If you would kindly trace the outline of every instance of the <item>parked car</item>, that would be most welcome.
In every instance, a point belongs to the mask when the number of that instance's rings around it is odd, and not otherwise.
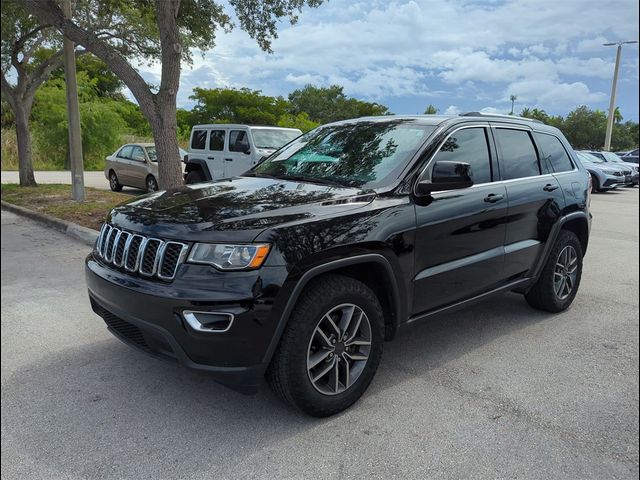
[[[134,143],[124,145],[111,155],[106,157],[104,173],[109,182],[111,190],[118,192],[125,186],[140,188],[150,192],[158,190],[158,169],[156,149],[154,143]],[[180,156],[183,158],[188,153],[180,148]]]
[[[249,169],[281,147],[302,134],[299,129],[228,124],[211,124],[209,125],[197,125],[192,128],[185,171],[185,183],[190,184],[233,177],[241,174]]]
[[[625,176],[625,186],[631,186],[638,185],[640,181],[638,166],[632,163],[626,162],[613,152],[601,151],[588,151],[588,153],[601,159],[611,166],[622,169]]]
[[[263,376],[286,402],[313,416],[327,416],[348,408],[364,393],[378,368],[385,340],[391,340],[400,328],[508,291],[521,293],[532,307],[555,313],[569,308],[578,291],[591,225],[589,176],[559,129],[522,118],[475,114],[458,116],[383,116],[327,124],[299,137],[241,176],[157,193],[130,201],[110,211],[93,251],[86,259],[86,277],[92,309],[103,318],[112,333],[130,345],[212,375],[215,380],[244,392],[256,392]]]
[[[621,158],[624,162],[633,163],[637,165],[638,165],[639,161],[639,149],[635,149],[621,156]]]
[[[592,193],[616,189],[617,187],[625,185],[625,177],[623,169],[608,164],[602,159],[584,151],[577,151],[576,153],[582,164],[591,176]]]

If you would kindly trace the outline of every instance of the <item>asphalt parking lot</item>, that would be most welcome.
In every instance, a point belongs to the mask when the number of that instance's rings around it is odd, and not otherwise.
[[[541,478],[567,479],[638,478],[638,372],[639,192],[637,188],[596,195],[591,202],[594,222],[581,288],[571,309],[557,316],[534,311],[515,293],[408,329],[386,346],[380,370],[362,400],[344,414],[321,420],[309,418],[282,405],[265,386],[257,396],[243,396],[211,382],[207,377],[145,356],[109,335],[101,319],[91,312],[84,287],[83,260],[89,248],[63,235],[3,211],[1,236],[2,340],[2,478],[76,479],[93,478],[210,478],[324,478]]]

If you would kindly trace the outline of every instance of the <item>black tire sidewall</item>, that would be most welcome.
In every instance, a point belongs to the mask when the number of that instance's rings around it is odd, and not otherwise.
[[[151,176],[148,176],[146,181],[147,191],[149,192],[153,192],[158,190],[158,185],[156,180],[154,176],[150,175]]]
[[[187,173],[186,181],[186,184],[193,184],[200,183],[204,181],[204,177],[203,176],[199,170],[193,170]]]
[[[345,409],[357,401],[368,387],[374,376],[382,356],[384,337],[384,320],[380,305],[375,296],[365,285],[358,282],[354,289],[347,284],[341,286],[343,291],[337,295],[324,295],[325,299],[314,304],[312,308],[294,312],[290,320],[295,329],[294,342],[283,345],[286,357],[286,380],[291,396],[291,400],[299,409],[316,416],[327,416]],[[334,395],[325,395],[316,390],[309,378],[306,366],[308,347],[311,337],[322,316],[335,307],[346,303],[354,304],[363,309],[371,324],[372,343],[368,361],[363,371],[354,384],[342,393]],[[363,295],[363,289],[369,290],[367,294]],[[346,279],[349,283],[357,281]]]
[[[110,189],[115,192],[118,192],[122,190],[122,185],[120,184],[116,173],[112,170],[109,174],[109,181]]]

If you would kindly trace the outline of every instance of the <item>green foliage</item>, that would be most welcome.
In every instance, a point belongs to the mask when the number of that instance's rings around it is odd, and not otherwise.
[[[288,95],[290,111],[294,116],[306,111],[312,121],[322,124],[345,119],[367,116],[385,115],[389,114],[387,107],[376,103],[370,103],[347,97],[343,92],[343,87],[336,85],[328,87],[316,87],[312,85],[307,85],[302,89],[296,90]]]
[[[120,136],[127,128],[127,124],[119,113],[119,109],[122,108],[123,102],[103,100],[97,95],[95,79],[89,80],[85,72],[78,76],[83,155],[86,169],[99,169],[103,165],[104,157],[112,152],[119,146]],[[32,124],[33,136],[39,151],[46,152],[56,165],[63,167],[67,158],[68,138],[68,131],[65,84],[60,78],[45,83],[37,93],[32,116]]]
[[[295,128],[300,129],[304,134],[320,125],[320,124],[309,119],[309,115],[305,112],[303,112],[296,115],[291,114],[287,114],[281,117],[278,122],[277,126],[285,128]]]
[[[519,115],[529,118],[533,118],[560,129],[575,149],[601,149],[604,144],[606,129],[607,117],[606,113],[599,110],[593,110],[583,105],[570,112],[566,118],[559,116],[549,116],[544,110],[524,108]],[[614,114],[614,122],[611,149],[617,151],[635,148],[638,144],[638,123],[629,121],[622,123],[623,118],[618,107]]]
[[[247,88],[239,89],[206,89],[195,87],[191,98],[197,102],[192,111],[191,121],[195,124],[220,122],[227,123],[236,123],[262,125],[276,125],[280,117],[287,112],[287,102],[281,97],[263,96],[260,91],[254,91]]]
[[[429,104],[426,109],[425,108],[424,114],[434,115],[438,113],[439,111],[439,109],[434,106],[435,105]]]

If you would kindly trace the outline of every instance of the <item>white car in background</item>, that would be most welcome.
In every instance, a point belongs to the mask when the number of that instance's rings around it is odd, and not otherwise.
[[[106,157],[104,174],[109,181],[111,190],[118,192],[121,191],[123,186],[128,186],[142,189],[150,192],[158,190],[158,169],[156,149],[154,143],[130,143],[122,146],[111,155]],[[180,149],[180,158],[175,160],[178,162],[187,155],[186,151]]]
[[[278,149],[287,144],[302,134],[300,129],[263,126],[255,126],[231,124],[208,124],[206,125],[197,125],[192,128],[189,146],[188,158],[185,162],[185,183],[190,184],[233,177],[245,172]]]

